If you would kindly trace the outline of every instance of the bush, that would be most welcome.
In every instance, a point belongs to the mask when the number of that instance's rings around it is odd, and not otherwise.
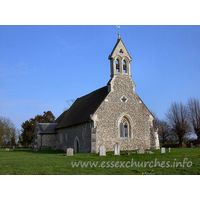
[[[194,146],[199,145],[199,141],[197,139],[195,140],[190,140],[186,143],[187,147],[191,147],[191,142],[193,145]]]
[[[174,147],[172,148],[177,148],[181,146],[178,144],[164,144],[161,146],[167,148],[172,147],[170,148]]]

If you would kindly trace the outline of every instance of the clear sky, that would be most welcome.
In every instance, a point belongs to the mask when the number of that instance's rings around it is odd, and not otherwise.
[[[21,124],[30,118],[49,110],[57,117],[69,106],[66,100],[75,99],[106,85],[110,78],[110,64],[108,57],[117,41],[117,36],[118,30],[115,25],[96,26],[92,25],[86,26],[73,26],[69,25],[65,26],[60,26],[0,26],[0,116],[9,117],[14,123],[18,129],[21,129]],[[200,26],[145,26],[121,25],[120,28],[121,37],[132,58],[131,66],[132,78],[136,85],[136,91],[148,108],[157,115],[160,119],[164,119],[165,113],[170,106],[172,101],[181,101],[186,104],[188,97],[195,97],[200,99]]]

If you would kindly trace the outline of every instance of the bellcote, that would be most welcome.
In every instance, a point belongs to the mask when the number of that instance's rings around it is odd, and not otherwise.
[[[131,68],[130,63],[132,59],[122,40],[120,37],[119,33],[117,42],[108,59],[110,60],[111,76],[112,77],[114,77],[116,75],[124,75],[131,76]]]

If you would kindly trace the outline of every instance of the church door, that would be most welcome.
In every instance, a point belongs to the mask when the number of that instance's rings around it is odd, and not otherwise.
[[[75,153],[79,153],[79,143],[76,137],[74,144],[74,151]]]

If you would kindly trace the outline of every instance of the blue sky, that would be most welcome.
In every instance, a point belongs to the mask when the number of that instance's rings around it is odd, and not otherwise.
[[[92,25],[86,26],[73,26],[69,25],[65,26],[60,26],[0,26],[0,116],[8,117],[13,121],[17,128],[21,129],[21,124],[30,118],[49,110],[57,117],[68,107],[66,100],[75,99],[106,85],[110,78],[110,65],[108,57],[117,41],[117,36],[118,30],[115,25],[96,26]],[[164,119],[165,113],[170,106],[172,101],[181,101],[186,104],[188,97],[195,97],[200,99],[200,81],[199,77],[200,71],[200,26],[145,26],[121,25],[120,28],[121,37],[132,58],[131,66],[132,78],[136,85],[136,91],[148,108],[156,114],[160,119]]]

